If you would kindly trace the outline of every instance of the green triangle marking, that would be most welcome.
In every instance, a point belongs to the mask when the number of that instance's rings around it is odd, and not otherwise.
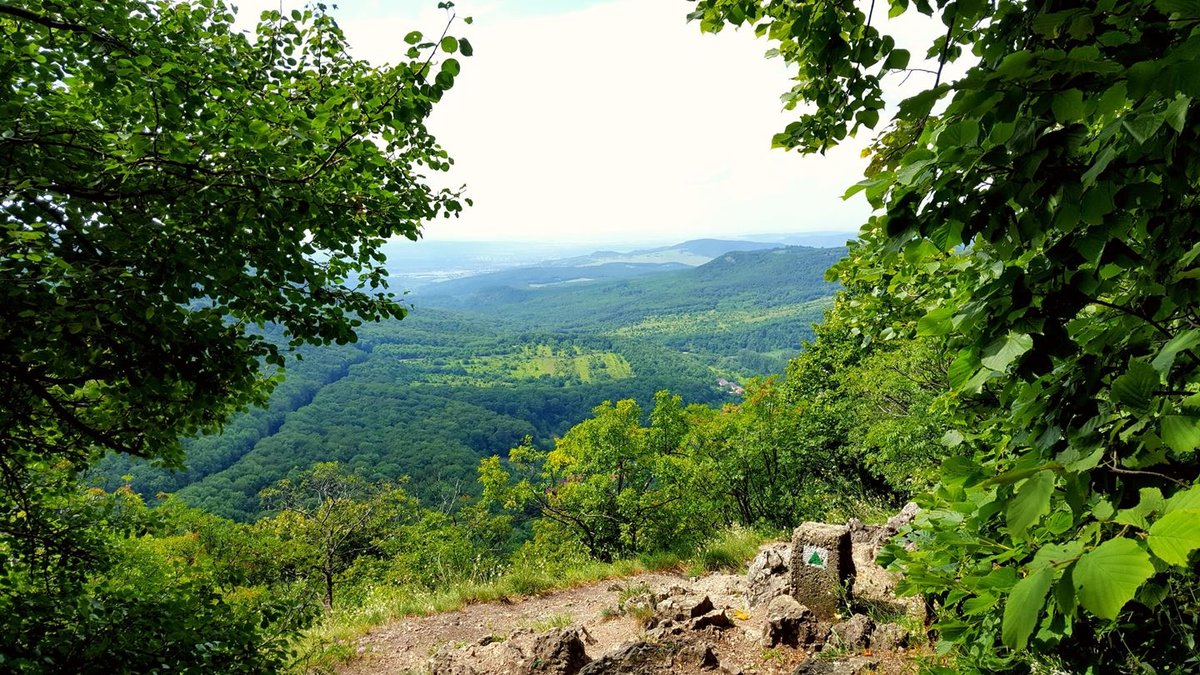
[[[807,561],[809,565],[815,566],[819,566],[823,565],[824,561],[820,555],[818,551],[813,551],[811,556],[808,561]]]

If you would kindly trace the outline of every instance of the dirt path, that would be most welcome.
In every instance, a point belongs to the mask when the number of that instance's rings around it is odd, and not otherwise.
[[[767,605],[748,606],[747,581],[744,575],[711,574],[696,579],[670,573],[648,573],[615,580],[607,580],[515,601],[472,604],[458,611],[400,620],[378,628],[358,641],[360,658],[339,668],[340,675],[377,675],[429,673],[430,659],[437,653],[442,672],[527,672],[503,666],[503,650],[516,650],[521,659],[527,658],[532,641],[557,633],[553,628],[582,627],[587,659],[601,660],[607,655],[627,654],[632,643],[648,640],[657,645],[689,644],[709,650],[712,661],[719,661],[720,672],[736,675],[788,675],[796,672],[797,666],[813,659],[819,646],[763,648],[762,638],[767,620]],[[655,636],[666,624],[648,632],[643,622],[617,611],[622,598],[668,597],[707,598],[708,609],[702,611],[726,617],[724,626],[692,627],[675,637]],[[837,649],[819,658],[831,662],[811,672],[859,675],[868,672],[896,674],[914,672],[914,665],[903,651],[872,655],[871,649]],[[691,663],[681,650],[654,667],[643,667],[635,672],[692,675],[712,673],[717,663]],[[467,658],[468,668],[447,667],[447,655]],[[873,657],[869,664],[834,663],[833,660]]]
[[[667,588],[679,584],[690,584],[686,577],[671,574],[649,573],[618,580],[606,580],[515,602],[498,602],[474,604],[454,612],[404,619],[378,628],[358,641],[363,650],[361,658],[338,670],[344,675],[416,673],[423,672],[431,655],[444,643],[471,644],[490,636],[502,638],[519,629],[531,629],[538,632],[569,624],[585,626],[597,643],[588,647],[589,653],[604,653],[621,643],[636,638],[641,629],[633,619],[626,617],[609,618],[608,613],[617,607],[621,588],[643,584],[652,588]]]

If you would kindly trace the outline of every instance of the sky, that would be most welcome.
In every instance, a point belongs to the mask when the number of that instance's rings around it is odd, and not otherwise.
[[[782,109],[778,96],[791,85],[782,62],[763,58],[769,45],[746,29],[707,36],[685,18],[694,5],[683,0],[459,0],[451,34],[469,38],[474,48],[453,88],[436,107],[428,126],[456,162],[445,184],[463,185],[476,204],[457,219],[440,219],[425,226],[427,240],[547,241],[633,244],[768,233],[857,230],[870,213],[862,196],[842,201],[844,190],[861,178],[866,162],[860,155],[870,137],[855,139],[821,157],[770,149],[770,138],[795,117]],[[403,59],[405,34],[414,29],[438,36],[447,17],[434,0],[342,0],[333,11],[356,55],[378,65]],[[248,27],[262,9],[301,7],[301,0],[242,0],[238,20]]]

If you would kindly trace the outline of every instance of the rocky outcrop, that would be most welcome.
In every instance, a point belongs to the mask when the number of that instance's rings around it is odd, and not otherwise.
[[[584,641],[584,632],[579,629],[555,629],[547,633],[535,637],[531,651],[531,657],[528,663],[529,672],[534,674],[557,675],[575,675],[591,661],[586,652]]]
[[[865,525],[853,518],[848,525],[852,543],[852,562],[854,569],[851,592],[856,600],[881,605],[923,621],[927,618],[924,601],[919,598],[897,598],[895,591],[899,577],[878,565],[875,561],[883,547],[914,519],[919,510],[915,503],[910,503],[883,525]]]
[[[655,616],[647,622],[648,636],[654,639],[682,636],[691,631],[720,631],[733,627],[734,621],[730,616],[727,608],[716,608],[709,597],[687,593],[665,595],[657,603]]]
[[[508,640],[498,641],[493,638],[486,638],[477,644],[464,647],[447,646],[438,651],[429,661],[430,675],[576,675],[590,661],[584,643],[586,631],[580,628],[556,629],[540,634],[525,631],[515,632]]]
[[[663,647],[657,644],[645,641],[628,642],[616,650],[593,661],[582,670],[580,675],[607,675],[614,674],[637,675],[655,673],[654,667],[661,659],[664,651]]]
[[[427,662],[433,675],[701,675],[730,672],[762,672],[769,649],[769,672],[793,672],[797,675],[864,675],[871,672],[902,673],[905,659],[894,654],[910,647],[907,629],[891,622],[877,625],[864,611],[841,621],[848,590],[852,606],[871,608],[871,616],[881,616],[874,609],[885,605],[906,606],[894,596],[896,578],[874,563],[876,555],[917,513],[912,505],[882,525],[805,523],[795,531],[792,542],[765,546],[751,562],[746,575],[708,575],[690,580],[670,578],[634,586],[615,584],[607,590],[619,596],[603,609],[604,622],[590,624],[603,643],[596,643],[582,626],[537,633],[524,626],[504,637],[490,636],[473,644],[444,646]]]
[[[700,672],[727,673],[721,666],[714,650],[710,644],[694,641],[656,643],[647,641],[637,641],[624,644],[616,650],[597,659],[580,671],[580,675],[663,675],[682,672]]]
[[[709,596],[687,595],[673,595],[660,600],[657,605],[657,613],[661,620],[670,620],[682,622],[698,618],[715,610]]]
[[[796,648],[816,646],[822,642],[826,631],[822,625],[808,608],[800,604],[790,596],[785,595],[774,598],[768,606],[765,622],[763,626],[761,642],[764,648],[770,648],[780,645]]]
[[[840,647],[850,650],[861,650],[869,647],[871,636],[875,628],[874,621],[865,615],[861,614],[854,614],[847,621],[834,625],[831,629],[831,639]]]
[[[778,596],[791,595],[790,563],[792,555],[792,547],[790,543],[775,543],[763,547],[749,565],[747,576],[747,599],[751,607],[767,604]]]
[[[870,638],[870,646],[873,650],[882,651],[896,651],[909,647],[909,635],[907,630],[898,624],[887,623],[877,625]]]

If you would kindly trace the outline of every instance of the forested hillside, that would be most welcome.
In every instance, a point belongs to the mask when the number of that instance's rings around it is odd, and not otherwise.
[[[273,482],[320,461],[339,461],[373,479],[410,478],[410,492],[431,504],[460,491],[475,492],[475,470],[480,458],[505,453],[528,436],[542,447],[590,414],[602,401],[629,398],[648,401],[661,389],[680,393],[688,402],[712,404],[737,399],[717,379],[738,380],[779,370],[800,348],[835,290],[823,274],[846,250],[795,247],[727,253],[696,268],[638,270],[637,276],[561,286],[528,282],[551,270],[595,270],[596,266],[513,270],[431,285],[474,291],[460,301],[427,292],[414,298],[415,309],[402,321],[387,321],[361,328],[358,342],[344,347],[308,348],[287,368],[267,407],[237,415],[222,433],[188,440],[186,470],[177,474],[112,454],[95,470],[101,485],[112,490],[126,482],[146,498],[170,491],[188,503],[226,517],[246,520],[262,512],[257,493]]]

